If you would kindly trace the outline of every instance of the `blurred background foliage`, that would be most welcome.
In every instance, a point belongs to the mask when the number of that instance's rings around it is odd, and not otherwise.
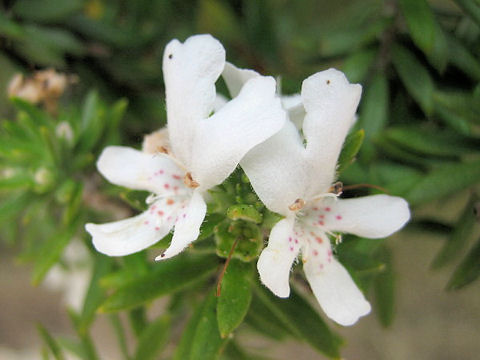
[[[139,146],[144,135],[166,124],[161,56],[166,43],[173,38],[185,39],[192,34],[209,33],[219,39],[227,49],[227,60],[241,66],[279,77],[282,94],[298,93],[304,77],[332,66],[345,72],[350,81],[363,84],[363,95],[357,123],[342,153],[340,180],[344,181],[346,197],[381,191],[405,197],[414,209],[408,232],[428,232],[446,238],[444,246],[431,265],[435,270],[453,262],[457,264],[446,287],[451,290],[459,289],[479,278],[480,243],[478,239],[480,166],[480,2],[476,0],[341,0],[333,1],[239,0],[124,0],[3,0],[0,13],[0,79],[5,95],[0,97],[0,235],[5,246],[14,246],[21,261],[33,263],[32,283],[40,284],[53,265],[70,266],[61,256],[73,238],[86,243],[93,264],[92,277],[81,311],[69,311],[78,338],[53,338],[42,325],[38,330],[45,343],[45,357],[61,359],[66,350],[88,360],[98,357],[88,331],[99,309],[112,313],[111,321],[126,359],[154,359],[169,342],[176,328],[172,319],[185,319],[188,309],[195,308],[176,350],[175,359],[214,359],[222,349],[225,359],[257,359],[228,336],[244,319],[248,327],[277,341],[289,337],[302,339],[328,357],[339,357],[340,338],[331,331],[304,297],[309,294],[297,276],[298,292],[282,303],[256,283],[251,283],[256,276],[252,266],[262,240],[258,222],[267,228],[276,218],[261,207],[241,173],[236,173],[214,194],[210,217],[202,232],[203,239],[192,252],[161,265],[153,263],[145,252],[115,260],[94,253],[82,225],[88,221],[103,221],[131,214],[141,208],[146,194],[128,191],[108,184],[96,174],[94,163],[100,152],[108,143]],[[395,272],[392,266],[393,251],[383,242],[348,237],[335,249],[339,258],[348,267],[358,284],[376,301],[376,311],[383,326],[391,325],[394,317]],[[55,107],[35,106],[19,98],[7,99],[7,86],[16,71],[28,75],[48,67],[75,77]],[[224,259],[238,234],[260,240],[249,248],[236,251],[222,285],[226,295],[218,300],[212,295],[205,297],[205,286],[212,286],[220,259],[208,252],[212,249]],[[145,303],[172,292],[165,314],[148,319]],[[130,347],[116,310],[127,310],[129,327],[137,341],[134,350]],[[436,209],[454,199],[461,203],[445,215]],[[237,306],[234,318],[221,317],[230,306]],[[228,304],[229,297],[241,298],[241,305]],[[231,283],[240,284],[249,290],[240,291]]]

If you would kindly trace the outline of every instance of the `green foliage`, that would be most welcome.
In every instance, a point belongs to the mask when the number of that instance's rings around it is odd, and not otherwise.
[[[458,7],[441,8],[437,1],[415,0],[314,2],[236,1],[202,0],[197,1],[13,0],[0,5],[1,81],[6,84],[16,70],[31,74],[32,69],[53,67],[79,76],[59,101],[57,112],[12,97],[9,108],[2,102],[0,129],[0,241],[19,250],[18,260],[32,264],[32,282],[39,285],[54,265],[70,269],[64,252],[73,238],[90,245],[83,227],[86,222],[98,222],[145,209],[146,193],[112,186],[99,179],[94,164],[103,148],[111,144],[128,144],[138,148],[142,136],[163,126],[166,120],[162,74],[162,50],[172,37],[182,40],[194,33],[210,33],[224,43],[230,62],[268,74],[282,75],[283,94],[298,93],[301,80],[313,73],[332,66],[343,70],[350,81],[362,84],[363,92],[357,124],[345,141],[337,169],[343,184],[367,186],[344,191],[348,197],[383,191],[407,198],[414,213],[410,227],[448,238],[431,265],[436,269],[458,262],[447,286],[450,290],[462,289],[479,278],[480,243],[471,243],[478,225],[472,209],[477,204],[480,179],[480,7],[477,0],[454,0]],[[238,331],[251,331],[277,342],[290,338],[306,343],[327,357],[339,359],[342,340],[326,324],[310,303],[313,298],[308,291],[297,292],[302,283],[292,276],[292,293],[288,299],[278,299],[256,282],[255,264],[271,229],[282,217],[265,209],[243,172],[238,168],[224,183],[209,191],[208,214],[199,238],[182,256],[155,263],[151,257],[169,246],[170,234],[149,250],[121,258],[106,258],[90,246],[85,264],[93,273],[81,311],[70,311],[75,338],[55,337],[39,325],[45,357],[64,358],[68,352],[82,359],[98,359],[97,340],[90,337],[91,328],[102,311],[107,312],[125,359],[153,359],[165,357],[166,344],[177,344],[175,359],[261,359],[232,338]],[[396,254],[382,242],[346,236],[334,251],[368,297],[375,299],[375,310],[382,325],[389,326],[395,317],[395,278],[402,277],[401,268],[394,272],[392,259]],[[459,197],[468,192],[471,198],[453,222],[420,217],[416,211],[418,207]],[[148,315],[149,304],[162,297],[170,301],[163,313],[152,320]],[[230,261],[220,285],[220,297],[212,293],[225,261]],[[194,310],[178,340],[177,331],[190,309]],[[129,333],[133,334],[133,347],[129,350],[126,339]]]
[[[248,311],[252,297],[251,290],[251,280],[254,273],[252,264],[244,263],[238,260],[232,259],[226,271],[221,284],[221,291],[217,301],[217,315],[218,327],[222,338],[225,338],[232,332],[242,323],[244,318]]]
[[[255,294],[258,298],[272,313],[294,336],[307,342],[314,348],[330,358],[339,358],[340,353],[339,349],[342,342],[341,338],[330,330],[310,304],[297,293],[293,290],[288,299],[283,299],[279,301],[275,296],[265,290],[263,286],[259,284],[255,289]]]
[[[202,360],[217,359],[226,343],[227,339],[222,339],[218,328],[216,312],[216,307],[217,299],[212,291],[206,297],[203,303],[199,305],[190,319],[181,339],[174,358],[175,360],[179,359]]]
[[[158,264],[154,269],[143,276],[135,278],[133,281],[128,281],[115,288],[115,292],[110,296],[102,306],[101,310],[105,312],[109,312],[132,308],[153,300],[161,296],[177,291],[194,284],[210,275],[212,271],[216,269],[218,263],[214,257],[210,256],[178,256],[173,259]]]

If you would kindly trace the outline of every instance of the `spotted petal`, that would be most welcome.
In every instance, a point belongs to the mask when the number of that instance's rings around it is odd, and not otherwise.
[[[397,231],[404,226],[410,217],[410,213],[408,204],[403,198],[384,195],[375,195],[350,199],[338,199],[337,201],[325,200],[313,206],[317,211],[309,210],[314,218],[319,217],[318,219],[327,230],[354,234],[362,237],[371,238],[381,238],[386,237]]]
[[[163,60],[163,69],[166,91],[166,98],[169,134],[173,152],[180,161],[188,167],[191,160],[191,145],[193,141],[196,121],[207,117],[213,109],[216,96],[215,83],[223,70],[225,62],[225,51],[220,42],[209,35],[199,35],[188,38],[183,44],[176,40],[172,40],[166,47]]]
[[[268,288],[277,296],[284,298],[288,297],[290,293],[289,281],[290,271],[291,267],[299,252],[301,244],[299,243],[299,239],[295,237],[294,230],[294,216],[280,221],[272,228],[269,239],[268,245],[262,252],[257,263],[257,267],[262,283]]]
[[[206,215],[206,204],[199,190],[193,192],[193,194],[187,206],[181,208],[177,215],[176,220],[174,234],[170,246],[162,255],[157,257],[155,260],[161,260],[170,258],[178,254],[192,242],[198,238],[200,231],[200,227]]]
[[[358,288],[345,268],[333,258],[322,267],[313,259],[304,263],[304,269],[307,279],[318,302],[328,317],[340,324],[346,326],[353,325],[360,317],[369,313],[371,309],[370,305],[365,299],[362,293]]]
[[[194,180],[198,182],[203,189],[208,189],[223,182],[234,170],[244,155],[256,145],[266,140],[281,129],[286,119],[286,115],[281,106],[280,101],[275,95],[275,80],[270,77],[257,76],[246,83],[237,97],[229,102],[216,113],[209,118],[198,122],[195,137],[192,148],[192,161],[190,167]]]
[[[171,198],[164,198],[156,201],[148,210],[137,216],[119,221],[99,225],[90,223],[86,225],[86,229],[92,237],[93,244],[98,251],[110,256],[122,256],[131,254],[147,248],[163,238],[171,230],[174,225],[177,214],[182,205],[180,202],[176,204],[171,202]]]
[[[97,162],[97,167],[101,174],[109,181],[114,184],[137,190],[144,190],[163,195],[175,195],[186,190],[182,180],[184,171],[179,168],[170,158],[163,154],[148,154],[128,147],[114,146],[110,146],[105,148]]]

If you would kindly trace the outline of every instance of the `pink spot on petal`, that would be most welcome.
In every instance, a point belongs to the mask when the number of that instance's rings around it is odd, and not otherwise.
[[[321,269],[325,268],[324,267],[323,263],[322,265],[321,263],[319,267],[321,268],[319,269]]]
[[[323,239],[320,237],[316,237],[316,241],[321,244],[322,242],[323,244]]]
[[[174,174],[173,173],[172,177],[177,180],[180,180],[181,178],[181,176]]]
[[[323,215],[319,215],[320,220],[321,219],[324,219],[325,216],[322,214]]]
[[[161,169],[157,172],[160,174],[164,174],[164,170]]]
[[[176,202],[172,199],[167,199],[166,203],[168,204],[166,205],[172,205]]]
[[[167,221],[169,221],[173,218],[170,216],[168,218],[167,216]]]
[[[291,249],[289,250],[293,252],[294,248],[294,247],[291,246],[289,249]]]
[[[326,211],[328,212],[332,210],[331,209],[330,207],[326,207],[325,210]]]
[[[164,186],[165,189],[169,189],[170,187],[171,186],[167,183],[165,183]]]
[[[313,250],[313,254],[314,256],[318,256],[318,251],[317,250]]]
[[[157,231],[161,230],[160,229],[160,227],[156,226],[155,229]]]
[[[180,188],[178,186],[174,186],[173,189],[175,191],[176,191]]]
[[[337,220],[341,220],[342,218],[342,216],[341,215],[337,215],[336,218]]]
[[[318,211],[320,209],[318,207],[314,207],[313,210]]]
[[[292,242],[293,238],[292,240],[292,237],[289,237],[288,240],[290,242]]]
[[[184,218],[186,218],[186,214],[185,213],[181,216]]]
[[[298,244],[298,239],[295,239],[295,243]]]
[[[328,256],[332,256],[332,250],[328,250]]]
[[[164,212],[160,210],[158,212],[157,210],[157,214],[160,216],[163,216],[164,214]]]
[[[324,225],[324,221],[319,221],[318,224],[322,226]]]
[[[147,221],[146,219],[144,222],[145,225],[148,225],[149,223],[148,219]]]

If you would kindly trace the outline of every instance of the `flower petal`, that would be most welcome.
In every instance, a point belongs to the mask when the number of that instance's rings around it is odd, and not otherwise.
[[[198,122],[192,152],[191,172],[194,180],[198,182],[202,189],[208,189],[223,182],[233,171],[246,153],[256,145],[266,140],[281,129],[286,119],[286,115],[281,106],[280,101],[275,95],[275,83],[274,78],[259,76],[248,81],[236,98],[232,100],[211,117]]]
[[[178,254],[192,242],[198,238],[200,231],[200,227],[206,215],[206,204],[200,192],[197,189],[193,194],[188,205],[184,208],[181,209],[176,220],[174,234],[170,245],[162,255],[158,256],[155,260],[162,260],[170,258]]]
[[[303,132],[307,142],[307,153],[312,171],[310,175],[311,182],[308,192],[310,197],[326,191],[332,183],[335,176],[336,163],[346,136],[355,118],[354,116],[361,96],[361,86],[357,84],[350,84],[343,73],[334,69],[330,69],[315,74],[304,80],[301,93],[306,114],[303,125]]]
[[[410,217],[410,213],[408,204],[403,198],[384,195],[369,196],[351,199],[339,199],[335,201],[322,200],[324,204],[316,207],[318,210],[314,216],[324,216],[323,221],[325,228],[331,231],[350,233],[360,236],[370,238],[381,238],[386,237],[397,231],[404,226]]]
[[[146,190],[158,194],[175,196],[187,190],[183,182],[183,177],[184,171],[177,166],[170,158],[163,154],[148,154],[128,147],[114,146],[110,146],[104,149],[97,162],[97,167],[101,174],[109,181],[114,184],[138,190]]]
[[[181,207],[181,202],[176,204],[172,204],[173,198],[164,198],[156,201],[148,210],[137,216],[119,221],[99,225],[90,223],[86,225],[86,229],[92,237],[93,244],[98,251],[110,256],[122,256],[131,254],[142,250],[152,245],[164,237],[172,229],[177,213]]]
[[[301,129],[303,125],[304,118],[306,114],[305,109],[302,102],[302,98],[300,94],[293,94],[295,95],[282,96],[281,99],[283,108],[287,111],[289,119],[294,123],[297,129]]]
[[[230,94],[232,98],[236,97],[240,92],[245,83],[249,80],[255,77],[260,76],[256,71],[248,69],[241,69],[226,61],[222,75]]]
[[[331,262],[327,263],[322,268],[315,260],[307,261],[304,265],[304,270],[308,281],[316,298],[323,310],[329,318],[342,325],[346,326],[353,325],[360,317],[369,313],[371,309],[370,305],[365,299],[361,291],[360,291],[347,271],[339,262],[332,258]]]
[[[281,131],[276,134],[250,151],[241,161],[241,165],[248,177],[255,191],[265,205],[271,210],[286,216],[290,212],[288,207],[294,203],[298,198],[302,198],[308,183],[308,170],[305,166],[305,149],[296,127],[289,121],[287,121]]]
[[[288,297],[290,293],[289,281],[290,271],[291,267],[299,252],[301,244],[295,237],[293,230],[295,218],[291,217],[279,221],[272,229],[269,239],[268,245],[262,252],[257,263],[257,267],[262,283],[268,288],[277,296],[284,298]]]
[[[216,96],[215,83],[223,70],[225,62],[225,50],[218,40],[209,35],[197,35],[189,38],[182,44],[177,40],[173,40],[166,46],[163,59],[163,69],[166,91],[166,100],[169,132],[173,153],[183,164],[189,167],[191,154],[191,150],[195,129],[195,124],[198,120],[206,118],[212,111]]]

